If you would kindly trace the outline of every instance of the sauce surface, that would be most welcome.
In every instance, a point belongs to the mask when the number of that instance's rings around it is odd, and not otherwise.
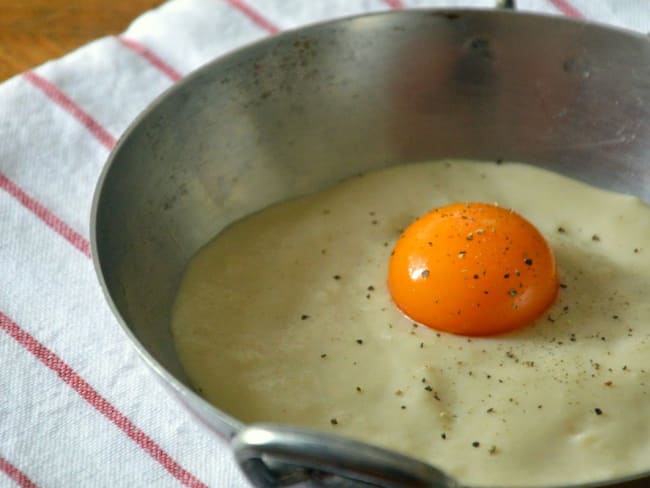
[[[650,208],[637,198],[606,192],[529,165],[442,161],[395,167],[350,179],[319,193],[275,205],[228,226],[189,262],[173,311],[172,330],[179,358],[197,391],[221,409],[243,421],[288,423],[349,436],[424,459],[468,485],[563,485],[633,474],[650,468],[650,406],[648,362],[650,355],[650,302],[647,297],[650,274]],[[386,282],[389,255],[402,231],[419,216],[433,208],[461,201],[485,201],[514,209],[538,228],[555,252],[561,285],[556,301],[544,316],[527,326],[505,335],[471,338],[437,332],[406,319],[391,301]]]

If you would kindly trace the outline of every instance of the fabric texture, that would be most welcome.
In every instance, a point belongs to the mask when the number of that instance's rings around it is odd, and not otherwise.
[[[432,6],[494,7],[494,0],[453,1],[413,0],[173,0],[137,18],[121,36],[101,38],[65,56],[0,84],[0,486],[43,487],[103,487],[174,486],[249,487],[239,472],[224,441],[209,432],[167,394],[135,352],[106,305],[90,259],[89,230],[90,208],[96,181],[114,143],[136,116],[161,92],[193,70],[229,50],[280,31],[325,19],[371,11]],[[518,9],[584,18],[644,32],[650,31],[650,3],[646,0],[518,0]]]

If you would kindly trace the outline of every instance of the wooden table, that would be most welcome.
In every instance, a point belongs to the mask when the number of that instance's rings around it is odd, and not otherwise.
[[[145,11],[162,4],[164,0],[0,0],[0,81],[47,61],[61,56],[94,39],[109,34],[116,34],[126,29],[130,22]]]

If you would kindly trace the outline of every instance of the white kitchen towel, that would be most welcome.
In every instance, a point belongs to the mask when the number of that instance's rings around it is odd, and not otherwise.
[[[0,486],[41,487],[105,487],[176,486],[247,487],[223,441],[207,431],[167,395],[133,350],[105,303],[90,260],[89,213],[96,180],[117,138],[154,97],[191,71],[227,51],[264,36],[320,20],[362,12],[415,7],[448,6],[494,7],[494,0],[454,1],[410,0],[174,0],[139,17],[121,36],[101,38],[70,54],[8,80],[0,86]],[[650,2],[646,0],[518,0],[519,9],[585,18],[647,32],[650,28]]]

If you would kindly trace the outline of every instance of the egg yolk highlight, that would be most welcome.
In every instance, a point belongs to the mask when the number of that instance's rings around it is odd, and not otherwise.
[[[388,286],[394,303],[410,319],[434,329],[461,335],[482,336],[503,333],[529,324],[541,315],[555,301],[559,284],[554,255],[546,240],[532,224],[511,210],[487,203],[457,203],[436,209],[419,218],[404,231],[392,252],[389,265]]]

